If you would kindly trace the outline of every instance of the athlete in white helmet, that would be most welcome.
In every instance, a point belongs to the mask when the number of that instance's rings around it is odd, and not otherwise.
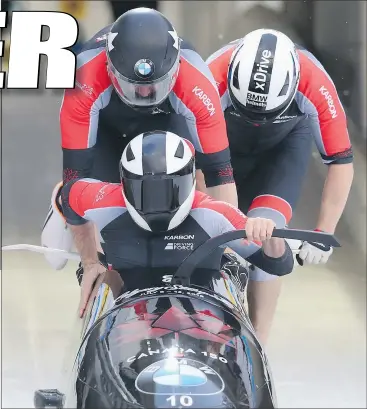
[[[233,41],[210,56],[207,61],[218,87],[225,116],[235,180],[238,191],[239,208],[252,217],[271,217],[280,229],[290,222],[298,200],[311,156],[313,140],[328,170],[321,201],[320,213],[315,225],[316,230],[334,232],[345,206],[353,179],[353,157],[351,144],[348,133],[346,116],[332,80],[318,60],[308,51],[292,42],[290,38],[278,31],[267,29],[261,29],[251,32],[243,38]],[[267,338],[275,309],[281,283],[274,277],[258,269],[248,287],[250,315],[255,327],[261,333],[263,340]],[[332,248],[303,242],[299,256],[306,263],[326,263],[332,253]]]
[[[228,244],[230,248],[253,264],[264,269],[270,274],[285,275],[293,270],[293,254],[284,239],[271,238],[275,224],[272,220],[264,218],[248,218],[232,205],[214,199],[203,193],[196,190],[195,167],[195,149],[190,142],[170,132],[154,131],[141,134],[130,141],[124,150],[120,162],[121,183],[108,183],[92,179],[75,179],[67,183],[62,190],[62,210],[67,222],[75,227],[75,241],[82,260],[83,275],[78,277],[82,288],[80,313],[82,317],[91,290],[96,277],[107,269],[99,263],[92,224],[96,225],[100,233],[107,264],[122,274],[126,290],[136,289],[143,282],[147,285],[152,284],[152,277],[162,274],[173,274],[185,258],[201,244],[210,238],[231,230],[245,229],[250,242],[247,246],[241,239]],[[207,270],[219,271],[224,249],[218,249],[198,267]],[[167,251],[167,234],[171,237],[182,237],[182,243],[171,243],[170,252]]]
[[[298,89],[300,77],[300,64],[295,46],[288,37],[280,33],[275,34],[260,30],[246,36],[232,55],[228,75],[228,90],[230,99],[235,108],[246,116],[246,119],[256,123],[268,123],[284,113],[292,102]]]

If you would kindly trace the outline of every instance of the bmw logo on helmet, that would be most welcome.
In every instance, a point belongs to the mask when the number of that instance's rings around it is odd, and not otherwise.
[[[134,70],[136,75],[141,78],[148,78],[153,75],[154,71],[154,64],[151,60],[147,59],[140,59],[135,65]]]

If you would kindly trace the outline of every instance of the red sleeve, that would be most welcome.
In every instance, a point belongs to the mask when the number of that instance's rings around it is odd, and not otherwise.
[[[91,147],[96,143],[99,113],[100,110],[108,103],[112,88],[106,67],[106,55],[103,47],[98,49],[87,50],[78,55],[77,60],[78,68],[76,72],[76,88],[67,90],[65,92],[60,112],[60,123],[62,148],[69,149],[86,149]]]
[[[66,184],[62,190],[62,199],[63,211],[65,218],[69,224],[82,224],[86,221],[85,217],[87,212],[91,210],[113,207],[126,207],[122,192],[121,185],[103,182],[91,179],[80,179],[78,180],[74,180]]]
[[[229,44],[216,52],[209,57],[206,62],[212,74],[217,85],[220,97],[222,97],[226,92],[228,88],[228,84],[227,79],[228,69],[231,57],[236,45]]]
[[[208,154],[220,152],[228,148],[228,143],[225,119],[221,107],[219,95],[214,80],[210,71],[205,63],[198,54],[190,50],[182,50],[181,66],[177,80],[173,90],[174,94],[177,98],[178,113],[184,115],[188,121],[190,132],[191,130],[194,146],[201,148],[202,153]]]
[[[239,230],[244,230],[248,219],[240,210],[227,203],[214,200],[201,192],[197,192],[194,201],[191,215],[208,235],[210,238],[230,231]],[[267,256],[261,251],[262,242],[249,242],[245,244],[242,239],[229,241],[226,245],[243,258],[255,266],[269,273],[279,275],[283,275],[292,271],[293,265],[293,255],[287,245],[285,254],[278,258],[274,259]],[[195,215],[196,210],[200,211]]]
[[[95,182],[86,181],[82,179],[74,184],[70,191],[70,195],[69,200],[71,208],[78,214],[82,216],[88,210],[106,207],[125,206],[125,202],[122,193],[121,186],[116,184],[95,181]]]
[[[225,218],[230,222],[234,229],[239,230],[244,229],[246,224],[247,218],[239,209],[226,202],[222,202],[213,200],[210,201],[209,207],[224,215]]]
[[[199,208],[212,210],[224,216],[225,219],[232,225],[234,230],[240,230],[244,229],[246,224],[247,218],[239,209],[230,204],[226,202],[218,201],[205,194],[201,192],[197,191],[194,202],[192,208],[195,209]]]
[[[301,105],[304,105],[304,112],[310,115],[311,125],[317,146],[325,163],[344,163],[352,161],[352,155],[351,144],[348,133],[346,116],[342,105],[339,99],[337,91],[333,82],[319,61],[310,53],[303,50],[299,50],[301,73],[299,88]]]
[[[228,203],[215,200],[209,196],[201,192],[196,192],[196,194],[192,208],[194,214],[196,209],[200,209],[200,212],[195,219],[208,235],[210,237],[214,237],[230,231],[245,229],[248,218],[237,208]],[[257,252],[262,246],[262,242],[250,242],[248,245],[244,246],[242,240],[228,243],[228,246],[243,257],[245,258]]]

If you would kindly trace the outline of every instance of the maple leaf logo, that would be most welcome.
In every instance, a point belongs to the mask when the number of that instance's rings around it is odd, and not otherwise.
[[[225,324],[208,310],[200,311],[194,314],[188,314],[176,306],[172,306],[162,314],[153,314],[142,312],[139,318],[119,325],[114,328],[111,332],[118,331],[122,334],[115,339],[116,342],[128,343],[133,341],[138,342],[145,339],[153,339],[158,338],[170,333],[175,333],[184,334],[192,337],[198,339],[216,342],[222,344],[226,344],[233,338],[233,328]]]

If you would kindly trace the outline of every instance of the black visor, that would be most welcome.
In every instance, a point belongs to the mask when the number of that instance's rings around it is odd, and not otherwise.
[[[181,176],[149,176],[148,178],[139,180],[127,177],[123,177],[124,192],[127,200],[137,211],[143,214],[160,213],[164,213],[176,211],[185,201],[188,197],[193,187],[194,181],[194,174],[188,174]]]

